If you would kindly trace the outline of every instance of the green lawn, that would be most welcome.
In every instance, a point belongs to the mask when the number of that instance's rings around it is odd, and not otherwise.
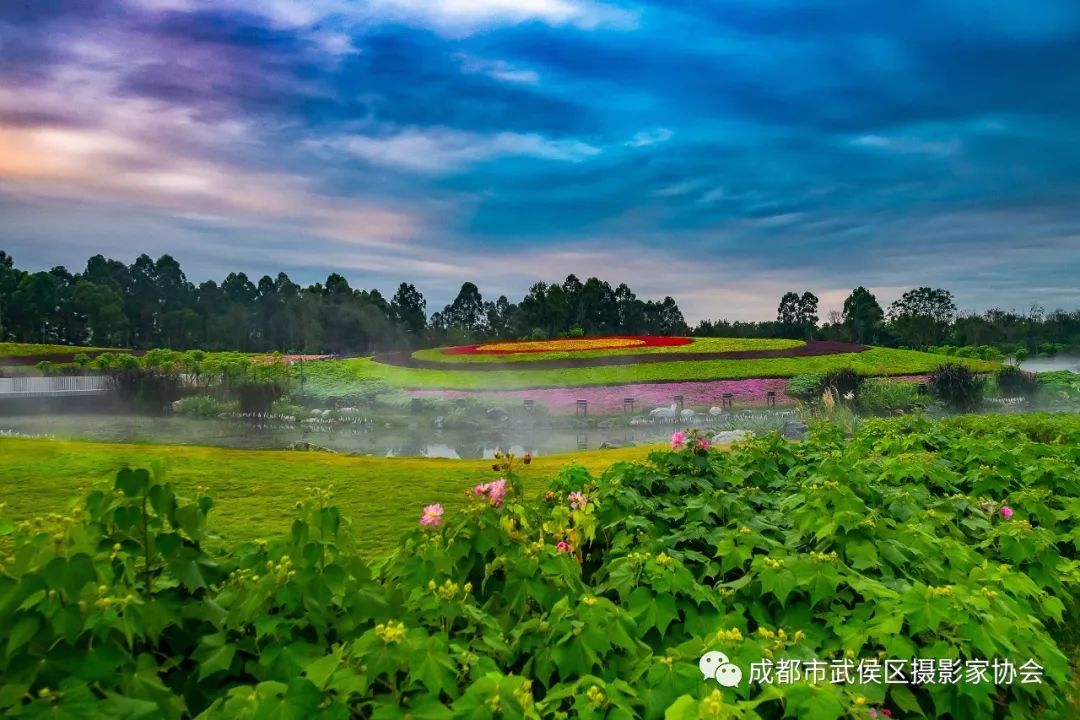
[[[517,362],[526,363],[541,360],[591,358],[615,355],[638,355],[741,351],[746,350],[777,350],[804,346],[805,342],[800,340],[745,338],[692,338],[692,342],[686,345],[662,347],[631,347],[603,350],[538,352],[514,354],[447,355],[442,352],[444,348],[421,349],[412,354],[418,359],[438,362],[495,363]]]
[[[111,481],[117,470],[125,466],[146,467],[157,460],[164,464],[168,479],[184,489],[205,485],[216,504],[209,521],[225,546],[244,539],[267,537],[287,531],[294,516],[294,504],[306,496],[306,487],[334,485],[335,502],[354,524],[362,550],[370,556],[394,547],[401,535],[418,520],[424,504],[439,502],[450,508],[464,501],[465,493],[479,482],[495,479],[490,461],[353,457],[322,453],[232,450],[192,446],[113,444],[65,441],[0,438],[0,497],[6,505],[3,514],[16,521],[65,510],[98,482]],[[535,458],[520,474],[527,491],[539,491],[565,465],[577,462],[596,474],[618,460],[642,461],[656,446],[609,450],[594,450]]]
[[[850,367],[867,376],[889,376],[927,373],[946,362],[961,362],[979,371],[992,371],[999,367],[997,363],[948,357],[915,351],[876,347],[864,352],[817,356],[757,359],[659,362],[646,364],[567,369],[474,371],[403,368],[377,363],[369,358],[308,363],[305,367],[308,391],[315,394],[341,395],[356,391],[364,383],[381,382],[395,388],[475,389],[510,389],[540,387],[566,387],[626,384],[648,382],[785,377],[846,367]]]
[[[0,358],[11,357],[23,357],[43,355],[73,355],[84,352],[101,352],[105,351],[120,352],[129,352],[123,349],[47,344],[23,343],[0,342]]]

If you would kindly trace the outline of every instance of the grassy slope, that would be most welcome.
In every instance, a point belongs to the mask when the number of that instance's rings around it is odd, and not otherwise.
[[[127,352],[122,350],[107,348],[76,346],[48,344],[18,343],[0,342],[0,358],[9,357],[22,357],[44,355],[72,355],[84,352],[111,350],[115,352]]]
[[[443,348],[437,348],[421,350],[412,353],[416,358],[438,362],[470,362],[481,363],[529,362],[538,360],[601,357],[612,355],[637,355],[709,352],[723,352],[743,350],[769,350],[793,348],[805,345],[805,341],[784,339],[694,338],[689,345],[662,347],[630,347],[606,350],[537,352],[531,353],[509,354],[447,355],[442,353]]]
[[[293,504],[307,495],[305,487],[333,484],[336,502],[353,522],[364,552],[373,554],[389,549],[419,517],[424,504],[440,502],[449,508],[463,501],[465,493],[475,484],[496,478],[489,461],[352,457],[321,453],[228,450],[216,448],[167,445],[139,445],[0,438],[0,497],[8,505],[3,514],[15,520],[25,520],[51,512],[61,512],[98,482],[110,480],[116,471],[126,465],[147,467],[156,460],[164,463],[168,479],[183,488],[205,485],[217,504],[211,514],[211,524],[225,545],[238,540],[265,537],[287,531],[294,514]],[[526,490],[537,491],[565,465],[576,462],[597,473],[617,461],[643,459],[657,446],[572,453],[536,458],[521,474]]]
[[[406,388],[470,389],[508,389],[534,387],[567,387],[645,382],[784,377],[850,366],[867,376],[901,375],[926,373],[946,362],[962,362],[977,370],[992,371],[999,366],[994,363],[954,358],[908,350],[873,348],[865,352],[822,356],[739,360],[683,361],[573,369],[470,372],[403,368],[380,364],[366,358],[343,361],[312,363],[306,368],[309,392],[320,394],[345,394],[358,383],[380,380],[393,387]]]

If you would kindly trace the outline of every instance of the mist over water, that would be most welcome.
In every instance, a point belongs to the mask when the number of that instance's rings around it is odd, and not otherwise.
[[[1080,356],[1075,355],[1069,356],[1061,355],[1050,358],[1039,358],[1027,360],[1020,363],[1019,367],[1023,370],[1033,372],[1041,372],[1060,371],[1065,370],[1073,372],[1080,373]]]

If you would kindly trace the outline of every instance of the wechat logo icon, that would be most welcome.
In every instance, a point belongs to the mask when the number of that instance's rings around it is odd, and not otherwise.
[[[742,670],[731,663],[725,654],[715,651],[711,651],[702,656],[699,662],[699,668],[705,678],[710,679],[715,679],[721,686],[731,688],[738,686],[742,679]]]

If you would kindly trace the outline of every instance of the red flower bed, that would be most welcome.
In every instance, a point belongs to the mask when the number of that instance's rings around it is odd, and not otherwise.
[[[598,350],[652,347],[669,347],[689,345],[694,339],[685,337],[651,336],[605,336],[585,338],[570,338],[540,341],[497,342],[467,345],[443,349],[440,354],[449,355],[467,355],[484,354],[499,355],[556,352],[576,352]]]

